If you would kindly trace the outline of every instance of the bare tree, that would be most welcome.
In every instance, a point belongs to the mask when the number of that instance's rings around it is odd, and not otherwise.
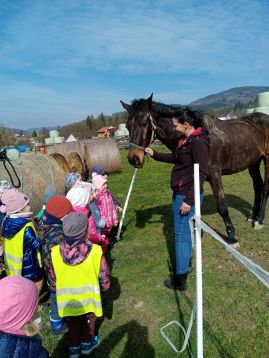
[[[0,145],[3,146],[14,145],[16,141],[15,135],[14,134],[10,129],[5,127],[1,124],[0,125]]]

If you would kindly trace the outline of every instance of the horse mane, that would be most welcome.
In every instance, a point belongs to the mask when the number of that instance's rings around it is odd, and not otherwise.
[[[158,102],[152,102],[152,110],[158,114],[159,115],[165,117],[172,117],[172,116],[175,111],[179,111],[183,109],[182,108],[181,106],[174,106],[165,104]]]

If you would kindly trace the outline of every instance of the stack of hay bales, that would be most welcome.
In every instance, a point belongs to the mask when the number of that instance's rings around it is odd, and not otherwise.
[[[127,128],[126,129],[126,124],[119,124],[119,129],[115,132],[114,136],[115,134],[115,137],[120,137],[129,136],[129,132]]]
[[[247,109],[247,113],[254,113],[259,112],[264,113],[269,115],[269,92],[262,92],[257,95],[257,107],[253,108],[251,108]]]
[[[54,145],[47,148],[47,153],[54,158],[63,169],[68,168],[70,172],[79,172],[83,177],[87,177],[88,170],[96,165],[103,167],[108,173],[119,172],[122,170],[120,153],[117,142],[111,138],[102,139],[98,138],[92,139],[94,138],[67,143],[67,142],[60,145]]]
[[[49,132],[50,137],[49,138],[45,138],[45,143],[48,145],[59,144],[64,142],[66,138],[59,136],[59,132],[56,130],[52,130],[50,131]]]

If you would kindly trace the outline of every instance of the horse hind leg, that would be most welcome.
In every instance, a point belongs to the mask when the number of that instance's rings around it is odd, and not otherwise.
[[[224,222],[226,228],[227,236],[227,243],[234,247],[234,248],[238,248],[239,246],[239,242],[235,238],[235,229],[230,217],[229,214],[228,208],[225,202],[224,197],[224,193],[221,175],[221,173],[215,169],[214,171],[211,175],[209,174],[208,178],[208,182],[209,182],[215,198],[216,200],[218,213],[220,214]]]
[[[269,153],[264,156],[264,171],[265,171],[263,184],[262,191],[261,202],[259,210],[257,214],[257,219],[254,223],[254,227],[255,229],[259,229],[263,227],[263,222],[265,215],[265,211],[269,193]]]
[[[258,214],[261,207],[262,198],[263,184],[263,180],[260,173],[260,165],[262,158],[260,158],[259,161],[249,168],[249,173],[251,177],[253,182],[254,194],[254,202],[253,204],[251,213],[248,219],[249,222],[250,220],[253,224],[258,221]]]

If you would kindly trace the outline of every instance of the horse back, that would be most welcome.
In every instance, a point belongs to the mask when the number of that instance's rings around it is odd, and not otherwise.
[[[268,153],[269,156],[269,116],[262,113],[254,113],[236,119],[224,121],[218,120],[209,116],[204,118],[206,127],[207,127],[211,141],[209,161],[209,168],[220,171],[224,175],[232,174],[241,171],[250,167],[259,161],[260,158]]]

